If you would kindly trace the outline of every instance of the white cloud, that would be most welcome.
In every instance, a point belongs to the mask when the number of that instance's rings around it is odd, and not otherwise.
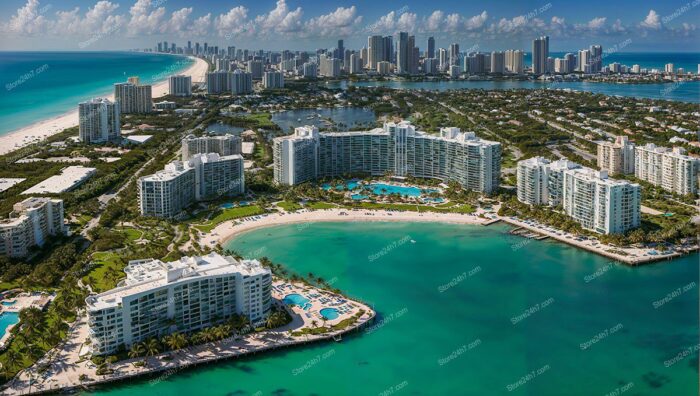
[[[344,36],[352,34],[355,27],[360,24],[362,20],[362,16],[357,16],[357,10],[355,6],[349,7],[339,7],[333,12],[310,19],[305,26],[305,35],[318,35],[324,37],[335,35]]]
[[[167,32],[167,22],[165,18],[166,11],[164,7],[159,7],[152,10],[152,0],[137,0],[131,8],[129,12],[131,17],[128,24],[127,34],[130,36],[136,36],[148,34],[155,34]],[[160,4],[158,1],[156,4]]]
[[[488,13],[484,10],[481,14],[473,16],[465,21],[465,25],[466,29],[471,31],[479,29],[483,27],[488,17]]]
[[[303,13],[301,6],[291,12],[285,0],[278,0],[276,4],[276,8],[264,15],[260,15],[255,18],[255,23],[259,33],[266,34],[272,31],[281,33],[298,32],[302,27],[302,21],[301,21]]]
[[[28,0],[26,4],[17,10],[15,15],[13,15],[8,23],[4,25],[2,30],[11,33],[23,35],[35,35],[45,32],[47,25],[47,20],[43,15],[46,7],[42,8],[38,0]]]
[[[444,12],[440,10],[435,10],[427,19],[425,23],[425,27],[426,31],[431,32],[439,31],[441,29],[444,16]]]
[[[194,37],[203,37],[207,36],[210,32],[210,28],[212,24],[211,21],[211,13],[209,13],[196,19],[195,19],[192,25],[191,32]]]
[[[590,29],[595,30],[600,29],[604,26],[607,19],[606,17],[596,17],[591,20],[587,23],[587,27]]]
[[[217,17],[214,22],[215,29],[218,31],[219,36],[230,37],[244,33],[249,26],[248,15],[248,8],[241,6],[237,6],[228,11],[226,14],[222,14]]]
[[[396,28],[401,31],[406,31],[413,32],[417,27],[417,14],[413,13],[406,12],[401,14],[396,23]]]
[[[661,22],[659,14],[654,10],[653,9],[649,11],[649,12],[645,19],[639,24],[644,28],[653,29],[657,30],[661,28]]]

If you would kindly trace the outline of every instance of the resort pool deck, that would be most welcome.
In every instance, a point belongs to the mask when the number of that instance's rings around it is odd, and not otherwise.
[[[16,304],[18,302],[13,300],[14,301],[3,301],[0,303],[4,306],[12,306]]]
[[[354,200],[360,200],[367,199],[370,198],[366,195],[360,194],[352,194],[351,197]]]
[[[309,302],[310,300],[300,294],[290,294],[284,297],[283,302],[287,304],[297,305],[298,306],[305,310],[307,310],[312,306]]]
[[[0,346],[4,346],[10,337],[9,329],[14,325],[19,322],[19,312],[4,312],[0,314]]]
[[[359,187],[360,185],[360,181],[356,179],[352,179],[344,183],[339,184],[334,187],[336,191],[342,191],[346,189],[349,190],[353,190]],[[331,189],[332,187],[330,183],[324,183],[321,187],[322,189],[327,191]]]
[[[333,308],[324,308],[319,311],[323,318],[327,319],[328,320],[334,320],[338,318],[339,317],[339,313],[337,309]]]

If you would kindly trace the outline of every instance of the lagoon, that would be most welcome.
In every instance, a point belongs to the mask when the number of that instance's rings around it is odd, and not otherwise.
[[[345,337],[341,343],[326,343],[188,370],[154,381],[142,380],[105,388],[95,395],[176,395],[201,393],[203,385],[211,395],[264,394],[305,395],[375,395],[400,385],[407,395],[604,395],[632,382],[632,394],[655,395],[698,395],[697,351],[666,367],[677,354],[698,344],[698,254],[637,268],[614,264],[604,258],[557,242],[525,240],[508,234],[509,226],[476,226],[430,223],[334,223],[279,226],[255,230],[237,237],[225,246],[242,253],[263,251],[273,262],[280,263],[299,274],[315,273],[349,295],[371,303],[380,315],[372,328],[359,335]],[[538,369],[542,373],[511,392],[507,388]],[[655,304],[674,290],[695,284],[663,305]],[[409,237],[417,243],[396,243]],[[295,368],[310,367],[296,376]]]
[[[371,129],[375,127],[375,122],[376,118],[374,112],[369,108],[346,107],[342,108],[300,109],[278,112],[272,114],[272,121],[278,125],[285,133],[291,133],[295,127],[310,125],[316,126],[320,129],[339,131],[344,131],[360,129]],[[332,120],[332,123],[327,122],[328,119]]]

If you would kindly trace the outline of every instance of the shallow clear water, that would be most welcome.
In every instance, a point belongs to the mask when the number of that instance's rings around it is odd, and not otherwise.
[[[13,325],[19,322],[19,314],[15,312],[4,312],[0,314],[0,337],[4,335],[10,325]]]
[[[240,236],[226,245],[247,256],[261,253],[299,273],[318,275],[350,295],[372,304],[380,315],[373,329],[354,336],[344,336],[341,343],[326,343],[188,370],[152,382],[146,379],[104,389],[95,394],[123,395],[246,394],[313,395],[374,395],[400,387],[402,395],[604,395],[631,383],[628,395],[698,395],[697,351],[665,367],[680,352],[698,345],[698,254],[637,268],[610,263],[607,259],[557,242],[528,240],[508,235],[509,228],[498,224],[487,227],[426,223],[374,223],[351,222],[290,225],[259,229]],[[660,305],[659,301],[680,288],[685,291]],[[534,370],[540,374],[507,391]]]
[[[126,81],[129,76],[139,76],[142,84],[152,84],[189,67],[194,62],[185,56],[131,52],[0,52],[0,130],[0,135],[32,124],[38,121],[59,116],[77,108],[78,103],[99,96],[113,94],[113,84]]]

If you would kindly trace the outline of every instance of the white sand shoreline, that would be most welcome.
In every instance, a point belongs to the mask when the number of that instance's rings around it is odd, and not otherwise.
[[[61,132],[65,129],[78,125],[78,112],[76,103],[75,109],[64,114],[43,120],[0,136],[0,155],[3,155],[33,143],[44,140],[48,137]],[[205,75],[208,69],[208,63],[201,58],[189,57],[195,61],[193,65],[178,74],[191,75],[193,82],[197,82],[204,81]],[[168,80],[166,79],[153,84],[152,91],[152,96],[154,99],[167,95],[168,91]],[[105,96],[113,101],[114,97],[113,93]]]
[[[204,246],[222,245],[228,241],[246,232],[261,228],[290,224],[310,224],[318,222],[426,222],[460,224],[482,225],[493,221],[492,219],[482,218],[475,215],[454,213],[406,212],[375,210],[324,209],[310,211],[306,210],[290,213],[277,213],[262,215],[260,219],[255,220],[248,218],[226,221],[218,225],[210,233],[203,233],[199,243]],[[299,229],[303,230],[307,227],[300,225]]]

